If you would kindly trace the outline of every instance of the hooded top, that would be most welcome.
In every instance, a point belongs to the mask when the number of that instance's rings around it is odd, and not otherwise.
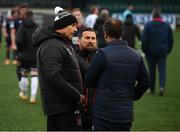
[[[18,53],[18,58],[19,60],[32,61],[36,61],[36,57],[37,47],[34,47],[32,43],[32,40],[31,39],[34,32],[37,29],[38,25],[31,19],[25,19],[20,27],[18,28],[16,36],[16,42]]]
[[[132,15],[127,15],[127,16],[124,22],[124,33],[122,39],[127,41],[129,46],[133,48],[135,48],[135,37],[137,37],[140,42],[141,40],[141,36],[140,29],[137,25],[133,23],[133,19]]]
[[[101,16],[97,18],[96,21],[95,25],[94,26],[94,30],[96,31],[98,43],[98,48],[102,48],[105,47],[105,40],[104,36],[103,25],[108,18],[109,17],[105,17]]]

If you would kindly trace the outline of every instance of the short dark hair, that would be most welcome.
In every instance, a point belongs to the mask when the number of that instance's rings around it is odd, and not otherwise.
[[[27,12],[25,14],[27,18],[32,18],[33,17],[33,13],[32,10],[27,10]]]
[[[89,27],[85,28],[84,28],[80,30],[78,35],[80,39],[82,36],[83,32],[87,31],[94,32],[95,32],[95,30]]]
[[[161,16],[161,9],[159,8],[153,8],[152,13],[153,18],[160,18]]]
[[[29,5],[27,3],[24,3],[20,4],[19,8],[29,8]]]
[[[99,8],[96,6],[91,6],[90,11],[91,14],[93,14],[96,10],[97,9]]]
[[[11,11],[11,13],[12,15],[16,13],[17,12],[18,14],[18,10],[19,11],[17,7],[14,7]]]
[[[123,29],[124,25],[123,27],[123,22],[121,20],[113,18],[108,18],[110,19],[106,20],[103,26],[104,32],[106,32],[106,34],[110,37],[117,39],[121,39],[119,38],[122,37],[124,28]]]
[[[126,19],[133,19],[133,18],[132,14],[128,14],[126,17]]]

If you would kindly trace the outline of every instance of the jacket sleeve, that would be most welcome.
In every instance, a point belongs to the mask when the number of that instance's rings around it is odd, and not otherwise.
[[[104,54],[100,51],[98,51],[94,56],[91,63],[90,67],[88,69],[87,76],[86,74],[85,80],[85,84],[87,88],[94,88],[96,86],[102,72],[104,68],[105,63],[105,59]]]
[[[17,50],[20,51],[23,49],[24,41],[24,35],[23,30],[24,30],[22,25],[18,28],[17,32],[15,41],[16,41]]]
[[[141,40],[142,40],[142,50],[145,54],[147,52],[148,44],[148,25],[145,25],[144,27],[144,31],[143,29]]]
[[[174,41],[173,39],[173,35],[171,27],[169,25],[168,36],[168,42],[169,50],[169,54],[172,50]]]
[[[141,60],[138,72],[137,81],[137,83],[135,87],[134,96],[134,100],[137,100],[141,98],[141,97],[145,92],[148,88],[149,86],[149,80],[147,71],[143,61],[143,59],[141,56]]]
[[[50,82],[48,83],[53,86],[51,87],[60,95],[64,95],[62,96],[69,98],[67,99],[73,102],[78,102],[80,99],[80,92],[68,82],[63,78],[62,73],[62,65],[66,59],[66,57],[63,53],[62,51],[61,53],[57,47],[46,47],[46,48],[41,50],[40,55],[40,59],[43,72],[43,75],[46,80]]]

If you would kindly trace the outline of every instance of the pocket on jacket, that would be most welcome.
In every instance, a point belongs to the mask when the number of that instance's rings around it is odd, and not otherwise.
[[[161,53],[166,54],[169,52],[169,48],[167,44],[163,44],[160,50]]]

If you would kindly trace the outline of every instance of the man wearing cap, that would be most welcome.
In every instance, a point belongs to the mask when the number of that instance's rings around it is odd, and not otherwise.
[[[46,28],[39,27],[35,32],[33,36],[34,45],[39,47],[37,54],[38,68],[41,96],[44,114],[47,116],[47,131],[76,130],[81,130],[81,118],[79,110],[79,105],[84,102],[84,97],[82,94],[82,80],[80,70],[81,66],[81,70],[85,69],[85,65],[80,64],[71,46],[71,40],[73,35],[76,30],[77,32],[76,25],[77,21],[75,17],[61,8],[56,6],[55,11],[56,16],[53,25]]]

